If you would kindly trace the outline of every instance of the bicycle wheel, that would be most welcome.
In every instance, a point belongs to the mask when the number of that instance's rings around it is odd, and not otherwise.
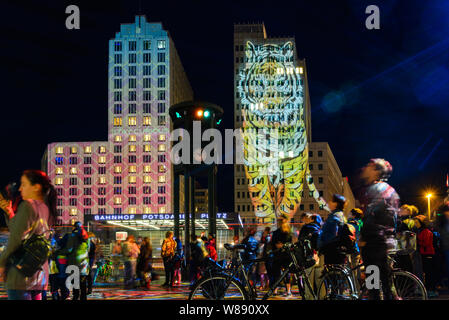
[[[236,280],[232,279],[230,282],[228,287],[226,287],[227,282],[229,282],[229,278],[225,276],[212,276],[214,277],[204,278],[199,280],[195,285],[189,295],[189,300],[248,300],[248,295],[245,289],[241,283]]]
[[[394,286],[396,290],[397,295],[404,300],[427,300],[427,292],[424,285],[419,278],[412,274],[408,272],[404,271],[393,271],[393,280]]]
[[[354,291],[354,287],[350,278],[344,273],[340,271],[336,270],[330,270],[322,276],[323,279],[318,287],[317,298],[320,300],[353,300],[356,296]]]

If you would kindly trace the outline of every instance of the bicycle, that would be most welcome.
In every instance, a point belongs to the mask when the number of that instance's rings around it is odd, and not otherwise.
[[[193,287],[188,298],[190,300],[256,300],[258,297],[256,288],[249,280],[248,272],[245,270],[245,266],[251,265],[260,262],[266,262],[267,258],[251,259],[244,261],[238,255],[234,262],[229,267],[224,267],[217,264],[211,264],[207,270],[204,277],[197,282]],[[302,299],[306,299],[306,295],[305,288],[307,287],[314,301],[317,297],[309,281],[305,270],[316,264],[311,254],[310,241],[306,240],[294,244],[290,243],[284,244],[280,251],[287,253],[290,261],[280,276],[265,294],[261,299],[266,300],[272,296],[275,290],[287,276],[290,273],[294,274],[296,279],[300,294]],[[232,252],[245,248],[242,244],[234,246],[225,243],[224,247]]]
[[[325,265],[323,273],[327,275],[325,280],[323,279],[319,288],[325,292],[324,296],[326,300],[346,300],[363,299],[367,297],[367,290],[365,281],[358,279],[356,272],[364,268],[363,264],[359,264],[352,268],[345,265]],[[411,273],[395,267],[395,261],[394,259],[395,251],[390,251],[388,257],[392,270],[393,290],[400,299],[405,300],[427,300],[427,292],[424,285],[418,277]],[[381,289],[381,296],[383,295]]]

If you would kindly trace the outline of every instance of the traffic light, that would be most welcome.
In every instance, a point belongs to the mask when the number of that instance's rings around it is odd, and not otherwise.
[[[210,111],[209,110],[205,110],[203,114],[204,116],[204,118],[208,118],[210,115]]]
[[[176,116],[177,118],[181,118],[181,115],[177,112],[176,111]]]

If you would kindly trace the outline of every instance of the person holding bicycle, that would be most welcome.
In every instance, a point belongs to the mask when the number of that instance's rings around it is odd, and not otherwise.
[[[289,219],[288,214],[282,213],[277,217],[277,224],[278,228],[273,232],[271,240],[271,244],[272,254],[270,255],[272,266],[272,279],[270,279],[270,287],[274,284],[276,280],[281,274],[281,269],[286,267],[289,263],[291,258],[287,253],[281,250],[284,244],[288,243],[292,243],[292,233],[291,228],[289,223]],[[292,297],[291,288],[291,278],[289,274],[286,278],[286,290],[287,288],[286,297]],[[274,294],[277,294],[277,287],[274,291]]]
[[[344,196],[338,194],[334,194],[328,205],[331,212],[327,218],[322,228],[322,230],[318,238],[318,246],[320,253],[324,255],[324,264],[345,264],[346,260],[346,254],[339,248],[341,247],[339,235],[345,223],[345,219],[343,210],[347,202]]]
[[[392,270],[388,260],[388,251],[394,247],[394,238],[397,216],[399,209],[399,197],[394,188],[386,183],[392,172],[392,167],[390,163],[383,159],[371,159],[369,163],[361,169],[361,178],[364,184],[359,199],[361,207],[364,211],[364,223],[362,228],[360,245],[362,250],[362,256],[365,266],[374,265],[378,267],[380,272],[380,278],[384,295],[384,300],[398,299],[393,286]],[[380,290],[376,289],[370,289],[368,298],[377,300],[380,299]]]
[[[246,261],[257,258],[257,251],[259,243],[255,237],[256,232],[256,228],[252,227],[247,230],[247,235],[241,242],[246,246],[242,255],[242,261]],[[246,263],[245,266],[245,271],[248,275],[248,279],[254,283],[256,282],[255,266],[254,263]]]

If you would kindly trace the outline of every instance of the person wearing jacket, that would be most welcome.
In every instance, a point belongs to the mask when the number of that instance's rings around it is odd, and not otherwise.
[[[182,278],[181,269],[183,264],[184,258],[183,246],[181,240],[177,237],[175,237],[176,245],[176,251],[174,259],[174,275],[173,284],[176,285],[181,285],[181,276]]]
[[[298,236],[298,240],[302,241],[303,240],[310,240],[312,249],[317,250],[318,248],[318,238],[321,230],[322,218],[318,214],[306,213],[301,214],[301,222],[305,224],[302,226]]]
[[[90,242],[88,234],[80,222],[75,222],[72,232],[68,237],[66,246],[60,250],[59,254],[67,256],[67,264],[77,266],[79,269],[80,278],[79,289],[73,289],[73,300],[87,300],[87,278],[89,274],[89,254],[88,256]]]
[[[256,259],[257,255],[258,245],[259,243],[255,237],[256,232],[256,228],[252,227],[248,229],[246,237],[242,240],[242,244],[244,244],[245,248],[242,255],[242,259],[244,263],[245,271],[248,275],[248,279],[254,283],[255,283],[256,279],[255,268],[255,263],[245,263],[245,261],[252,259]]]
[[[129,235],[126,240],[123,244],[122,250],[124,259],[125,273],[124,285],[125,289],[131,289],[135,288],[136,267],[137,261],[138,256],[140,252],[140,250],[135,240],[134,235]]]
[[[88,295],[92,293],[93,283],[94,278],[96,278],[96,273],[97,275],[99,271],[97,267],[94,275],[93,271],[93,267],[95,262],[97,249],[95,242],[95,235],[91,232],[88,233],[89,237],[89,247],[88,251],[89,263],[89,273],[87,279],[87,293]]]
[[[23,199],[18,206],[16,212],[13,211],[11,202],[4,199],[0,200],[0,206],[6,214],[6,222],[9,228],[10,236],[6,247],[2,252],[0,256],[0,278],[6,279],[6,287],[9,300],[42,300],[42,291],[47,290],[49,275],[49,268],[48,261],[43,264],[40,270],[30,277],[26,277],[15,267],[8,263],[22,243],[23,239],[27,238],[33,234],[44,234],[48,233],[50,228],[56,220],[56,192],[48,177],[44,172],[37,170],[25,170],[21,177],[21,184],[19,190]]]
[[[391,268],[388,262],[388,250],[394,248],[394,238],[397,219],[397,214],[399,210],[399,197],[394,188],[386,182],[391,174],[393,169],[390,163],[383,159],[371,159],[369,163],[361,169],[361,177],[364,183],[359,198],[361,208],[364,212],[364,218],[360,244],[362,252],[362,258],[365,266],[374,265],[378,266],[385,300],[399,299],[394,289],[391,272]],[[380,290],[373,289],[369,291],[369,299],[380,299]]]
[[[346,259],[345,253],[341,250],[340,239],[339,235],[346,221],[343,211],[346,204],[346,199],[342,195],[334,194],[328,205],[331,212],[327,218],[322,228],[322,230],[318,238],[318,248],[320,253],[324,255],[324,264],[344,264]]]
[[[418,229],[419,229],[417,238],[418,242],[418,248],[422,258],[423,271],[424,275],[424,281],[429,297],[435,297],[439,295],[436,292],[436,272],[435,257],[436,251],[434,247],[434,236],[433,232],[429,229],[429,222],[427,218],[422,215],[418,215],[416,219],[415,223]]]
[[[272,266],[272,276],[270,279],[270,289],[272,286],[281,275],[281,270],[287,266],[290,261],[289,255],[285,252],[281,251],[282,247],[287,243],[292,243],[292,232],[291,227],[289,223],[289,218],[287,214],[283,213],[278,216],[277,221],[277,229],[272,233],[271,242],[271,254],[269,255],[269,259]],[[292,297],[291,288],[291,278],[288,274],[285,279],[286,291],[286,297]],[[277,294],[278,287],[274,290],[274,294]]]
[[[215,238],[213,234],[209,234],[207,239],[202,239],[205,244],[207,250],[209,254],[209,256],[212,260],[217,261],[218,257],[216,249],[216,242]]]
[[[174,270],[174,258],[176,250],[176,243],[173,237],[173,231],[166,231],[166,237],[163,242],[161,249],[161,254],[163,259],[165,274],[166,275],[165,282],[162,286],[166,286],[171,287],[173,286]]]
[[[442,254],[442,257],[444,261],[445,269],[445,274],[448,279],[449,277],[449,202],[445,202],[438,208],[437,213],[436,224],[436,228],[439,233],[440,237],[440,250]]]
[[[151,265],[152,257],[152,248],[149,237],[144,237],[140,247],[140,251],[136,268],[138,277],[140,278],[141,286],[142,286],[148,289],[150,288],[151,280],[152,263]]]

